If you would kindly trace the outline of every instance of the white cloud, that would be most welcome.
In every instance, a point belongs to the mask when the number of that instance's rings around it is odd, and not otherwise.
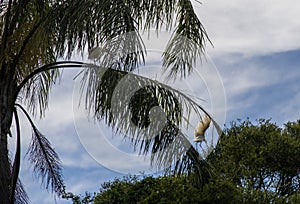
[[[277,54],[276,56],[254,57],[245,62],[243,59],[238,60],[230,58],[228,61],[227,58],[223,57],[220,64],[225,66],[220,68],[220,69],[225,88],[228,101],[227,112],[228,110],[227,121],[233,120],[250,116],[254,119],[263,117],[266,118],[273,118],[274,122],[283,123],[289,120],[296,120],[300,113],[299,110],[300,99],[298,94],[299,90],[299,86],[298,84],[300,76],[297,66],[297,62],[291,62],[288,57],[288,52],[283,54]]]
[[[281,80],[282,80],[281,73],[275,70],[276,71],[271,72],[268,68],[256,66],[255,64],[251,64],[246,67],[237,67],[237,65],[231,67],[225,71],[222,72],[222,74],[226,90],[226,93],[230,96],[235,96],[244,93],[249,90],[253,90],[262,87],[266,86],[270,86],[273,84],[275,84]]]
[[[241,53],[248,56],[255,55],[266,54],[285,51],[300,48],[300,21],[298,20],[300,17],[300,2],[292,0],[283,1],[277,0],[270,1],[268,0],[255,0],[249,1],[229,0],[225,1],[221,0],[204,0],[201,5],[194,4],[196,12],[203,23],[215,47],[211,52],[215,54],[234,53]]]

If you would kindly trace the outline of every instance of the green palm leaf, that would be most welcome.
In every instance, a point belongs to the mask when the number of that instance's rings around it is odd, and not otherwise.
[[[83,71],[82,86],[81,88],[86,109],[91,113],[96,120],[103,120],[117,132],[130,139],[136,149],[141,154],[151,154],[151,164],[155,166],[159,169],[167,169],[178,174],[182,174],[187,172],[195,174],[198,181],[202,184],[210,177],[210,173],[208,165],[181,131],[180,128],[185,121],[184,118],[189,118],[189,114],[193,112],[201,119],[204,115],[209,115],[204,109],[191,99],[179,91],[156,81],[141,76],[126,72],[110,69],[101,68],[93,65],[92,67]],[[213,124],[220,135],[222,131],[213,119]]]

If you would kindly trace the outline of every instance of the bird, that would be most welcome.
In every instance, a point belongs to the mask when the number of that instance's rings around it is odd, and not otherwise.
[[[195,129],[194,142],[198,143],[200,142],[204,142],[202,141],[206,142],[205,135],[204,137],[205,132],[208,128],[210,124],[211,120],[211,118],[207,115],[204,116],[206,117],[203,117],[201,121],[200,121]]]

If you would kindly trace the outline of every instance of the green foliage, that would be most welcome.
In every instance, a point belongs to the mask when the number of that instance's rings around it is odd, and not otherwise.
[[[293,122],[288,122],[282,129],[269,120],[259,119],[255,125],[248,120],[241,122],[240,120],[231,123],[231,127],[227,128],[224,134],[220,139],[214,151],[207,159],[214,173],[207,184],[202,188],[196,185],[190,178],[192,174],[179,177],[172,177],[168,176],[155,178],[151,177],[147,177],[141,180],[136,177],[129,177],[122,180],[118,179],[103,184],[100,192],[95,198],[94,202],[98,204],[105,203],[288,203],[295,204],[300,202],[300,160],[299,156],[300,148],[300,120]]]
[[[86,106],[89,111],[94,114],[94,118],[98,120],[104,119],[105,122],[117,132],[123,135],[131,141],[135,149],[142,155],[151,154],[151,164],[160,170],[169,169],[168,173],[175,173],[182,174],[194,172],[194,178],[202,187],[210,176],[208,165],[182,132],[179,127],[189,121],[182,118],[189,118],[192,111],[200,118],[207,112],[190,98],[179,91],[156,81],[134,74],[122,71],[117,71],[113,69],[103,69],[96,67],[84,71],[82,81],[82,93],[86,99]],[[150,121],[150,114],[152,110],[156,114]],[[212,125],[216,126],[214,120]]]
[[[127,177],[122,180],[116,179],[111,182],[104,183],[99,194],[95,197],[94,202],[95,204],[110,203],[179,203],[177,204],[186,203],[240,203],[242,201],[242,191],[236,188],[232,182],[223,180],[213,181],[206,185],[203,190],[189,180],[188,177],[182,177],[165,176],[156,178],[150,177],[146,177],[140,181],[135,177]]]
[[[84,196],[80,195],[76,195],[70,192],[66,193],[65,192],[62,196],[63,199],[70,200],[74,203],[72,204],[88,204],[92,202],[94,200],[95,194],[93,195],[89,194],[91,193],[86,192]]]
[[[199,189],[195,186],[191,185],[185,177],[174,177],[167,176],[155,178],[151,177],[146,177],[141,180],[137,179],[137,177],[128,177],[123,180],[117,179],[111,182],[108,182],[103,184],[99,195],[96,196],[94,202],[95,204],[108,203],[195,203],[199,198]]]
[[[215,151],[209,156],[208,160],[214,168],[215,175],[217,180],[228,180],[232,182],[237,189],[243,189],[243,195],[248,195],[244,198],[250,200],[260,198],[259,202],[271,202],[280,199],[287,201],[290,196],[299,193],[300,179],[300,159],[299,155],[300,147],[300,137],[299,133],[300,121],[292,122],[287,123],[283,129],[280,128],[269,120],[259,119],[255,125],[248,120],[241,122],[233,122],[230,128],[226,129],[225,134],[220,139]]]

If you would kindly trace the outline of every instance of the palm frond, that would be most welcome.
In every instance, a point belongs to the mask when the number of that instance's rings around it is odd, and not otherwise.
[[[206,41],[211,43],[205,30],[202,24],[195,13],[192,5],[189,0],[178,0],[178,6],[177,17],[178,23],[172,36],[163,55],[163,65],[166,69],[170,69],[169,77],[176,78],[178,72],[181,77],[185,77],[191,73],[193,69],[196,64],[196,59],[201,59],[205,52]]]
[[[23,103],[27,105],[28,108],[33,115],[37,115],[36,114],[37,111],[40,117],[44,116],[44,112],[48,105],[48,99],[50,92],[51,88],[56,82],[56,81],[60,79],[60,73],[58,69],[53,69],[51,70],[47,70],[42,72],[31,78],[29,82],[25,84],[20,93],[19,98]]]
[[[33,169],[38,178],[40,178],[43,184],[45,184],[46,189],[51,189],[51,191],[57,193],[58,196],[61,196],[64,191],[64,185],[62,177],[62,171],[61,162],[57,154],[52,147],[50,143],[45,136],[38,131],[36,127],[32,127],[33,129],[33,135],[31,143],[27,153],[29,161],[33,164]]]
[[[14,199],[14,203],[17,204],[29,204],[30,202],[29,198],[23,186],[22,182],[18,179],[18,180],[15,193]]]
[[[28,196],[20,179],[18,178],[16,178],[16,185],[14,191],[13,197],[12,199],[10,195],[10,200],[11,200],[15,201],[12,203],[21,204],[29,204],[30,202],[30,200]],[[13,167],[11,164],[10,169],[11,167],[11,172],[13,172]],[[13,188],[11,184],[10,187],[11,192]],[[13,162],[9,161],[10,164]]]
[[[4,14],[5,14],[7,8],[8,2],[2,2],[1,0],[0,5],[0,42],[1,42],[4,30],[5,20]]]
[[[39,180],[40,178],[43,185],[44,184],[45,187],[48,191],[49,189],[54,193],[55,193],[59,196],[63,195],[64,189],[64,185],[62,175],[62,171],[61,162],[57,154],[52,147],[50,143],[44,135],[37,129],[26,110],[20,105],[16,103],[16,106],[20,108],[23,112],[29,121],[32,127],[33,132],[32,133],[32,140],[26,155],[33,166],[33,170]]]
[[[181,104],[176,96],[168,89],[160,87],[156,87],[152,86],[139,89],[131,98],[129,106],[129,111],[131,111],[131,120],[139,130],[141,128],[149,128],[150,133],[144,130],[138,132],[136,137],[129,136],[136,149],[139,148],[139,153],[144,155],[151,154],[151,165],[159,169],[167,169],[166,173],[173,173],[180,175],[187,173],[192,174],[197,184],[202,187],[208,180],[211,176],[209,166],[199,153],[192,145],[179,128],[182,122],[183,114],[183,110]],[[165,114],[165,118],[161,116],[150,118],[151,109],[156,107],[161,106]],[[155,124],[150,127],[151,123]],[[156,91],[160,94],[155,94]]]
[[[56,16],[61,16],[58,24],[61,30],[58,32],[56,49],[61,57],[67,52],[67,57],[71,57],[72,53],[77,50],[83,54],[86,46],[89,50],[95,47],[106,47],[110,51],[118,50],[118,44],[122,45],[127,42],[127,39],[122,37],[128,33],[136,33],[143,30],[148,32],[153,26],[158,32],[164,25],[168,31],[175,26],[174,36],[170,39],[166,50],[163,55],[165,68],[170,70],[170,76],[175,76],[179,72],[181,76],[185,76],[191,72],[193,68],[195,59],[203,56],[206,42],[210,40],[202,24],[195,13],[190,0],[173,0],[151,1],[123,1],[117,0],[109,1],[107,0],[99,2],[91,1],[83,1],[75,0],[64,4],[60,12]],[[119,62],[130,61],[125,64],[130,66],[123,66],[121,70],[126,71],[130,71],[137,68],[136,59],[143,59],[146,51],[140,47],[143,43],[139,37],[134,40],[129,42],[135,42],[134,50],[131,48],[130,53],[123,52],[121,56],[115,56]],[[114,54],[117,52],[109,52],[109,54]],[[112,61],[108,57],[110,64]],[[105,45],[110,42],[109,46]],[[111,68],[113,66],[106,66]]]
[[[92,54],[94,60],[102,67],[109,67],[117,70],[132,71],[138,68],[139,65],[144,63],[145,59],[146,50],[141,38],[138,32],[132,31],[133,32],[128,32],[124,34],[121,34],[112,38],[108,40],[100,47],[94,48],[90,53],[90,57]]]
[[[5,77],[18,83],[20,83],[38,67],[51,63],[56,61],[53,48],[55,32],[55,27],[53,24],[53,9],[51,9],[49,1],[38,1],[30,0],[28,1],[13,1],[13,6],[10,11],[10,18],[6,19],[4,23],[8,22],[9,30],[5,33],[7,40],[2,40],[0,44],[1,48],[0,61],[0,65],[2,70],[2,74],[5,73]],[[48,71],[32,79],[30,83],[26,84],[27,87],[23,89],[23,95],[19,95],[23,103],[27,104],[29,109],[34,116],[38,111],[42,117],[44,111],[47,106],[49,89],[58,77],[59,73],[56,69],[51,71]],[[2,15],[0,19],[3,20]],[[5,11],[3,15],[6,15]]]
[[[153,27],[157,30],[162,29],[160,28],[165,27],[165,29],[170,30],[173,26],[176,6],[178,1],[174,0],[146,1],[132,1],[128,0],[127,3],[132,9],[132,12],[135,18],[139,22],[139,26],[143,28],[143,30],[147,31]]]
[[[199,155],[199,152],[192,146],[190,146],[188,150],[184,153],[180,159],[176,161],[173,172],[180,174],[182,174],[186,173],[191,176],[192,180],[193,181],[201,188],[207,183],[212,176],[213,172],[208,162]],[[187,138],[181,138],[184,140]]]
[[[53,55],[53,40],[55,32],[52,21],[49,15],[52,14],[49,3],[48,1],[43,1],[35,2],[30,0],[28,1],[14,1],[12,8],[10,11],[10,18],[6,19],[6,23],[9,25],[5,34],[7,40],[3,40],[1,43],[2,52],[1,53],[2,60],[6,63],[9,70],[15,80],[19,81],[29,73],[35,67],[41,64],[53,62],[55,59]]]
[[[66,52],[68,58],[70,58],[75,49],[83,53],[86,47],[89,49],[103,45],[107,41],[130,32],[136,32],[136,23],[128,6],[125,1],[115,0],[111,1],[107,0],[101,1],[86,1],[76,0],[74,1],[69,1],[59,7],[58,13],[57,15],[61,17],[58,23],[60,29],[58,32],[56,49],[59,55],[63,57]],[[118,44],[110,44],[116,46],[111,49],[113,50],[117,49]],[[121,42],[119,38],[117,42]],[[141,40],[137,38],[137,40]]]
[[[103,120],[117,132],[122,134],[131,140],[136,150],[141,154],[151,154],[151,164],[161,169],[169,168],[177,173],[192,172],[199,176],[196,178],[201,182],[205,182],[205,177],[209,177],[210,173],[208,169],[208,165],[180,130],[184,122],[188,122],[189,115],[192,111],[201,119],[204,115],[208,115],[212,120],[217,129],[219,129],[218,125],[204,109],[191,99],[179,91],[161,83],[138,75],[122,71],[111,69],[107,69],[95,66],[91,66],[91,68],[84,70],[83,74],[81,90],[85,100],[85,108],[92,114],[96,120]]]

